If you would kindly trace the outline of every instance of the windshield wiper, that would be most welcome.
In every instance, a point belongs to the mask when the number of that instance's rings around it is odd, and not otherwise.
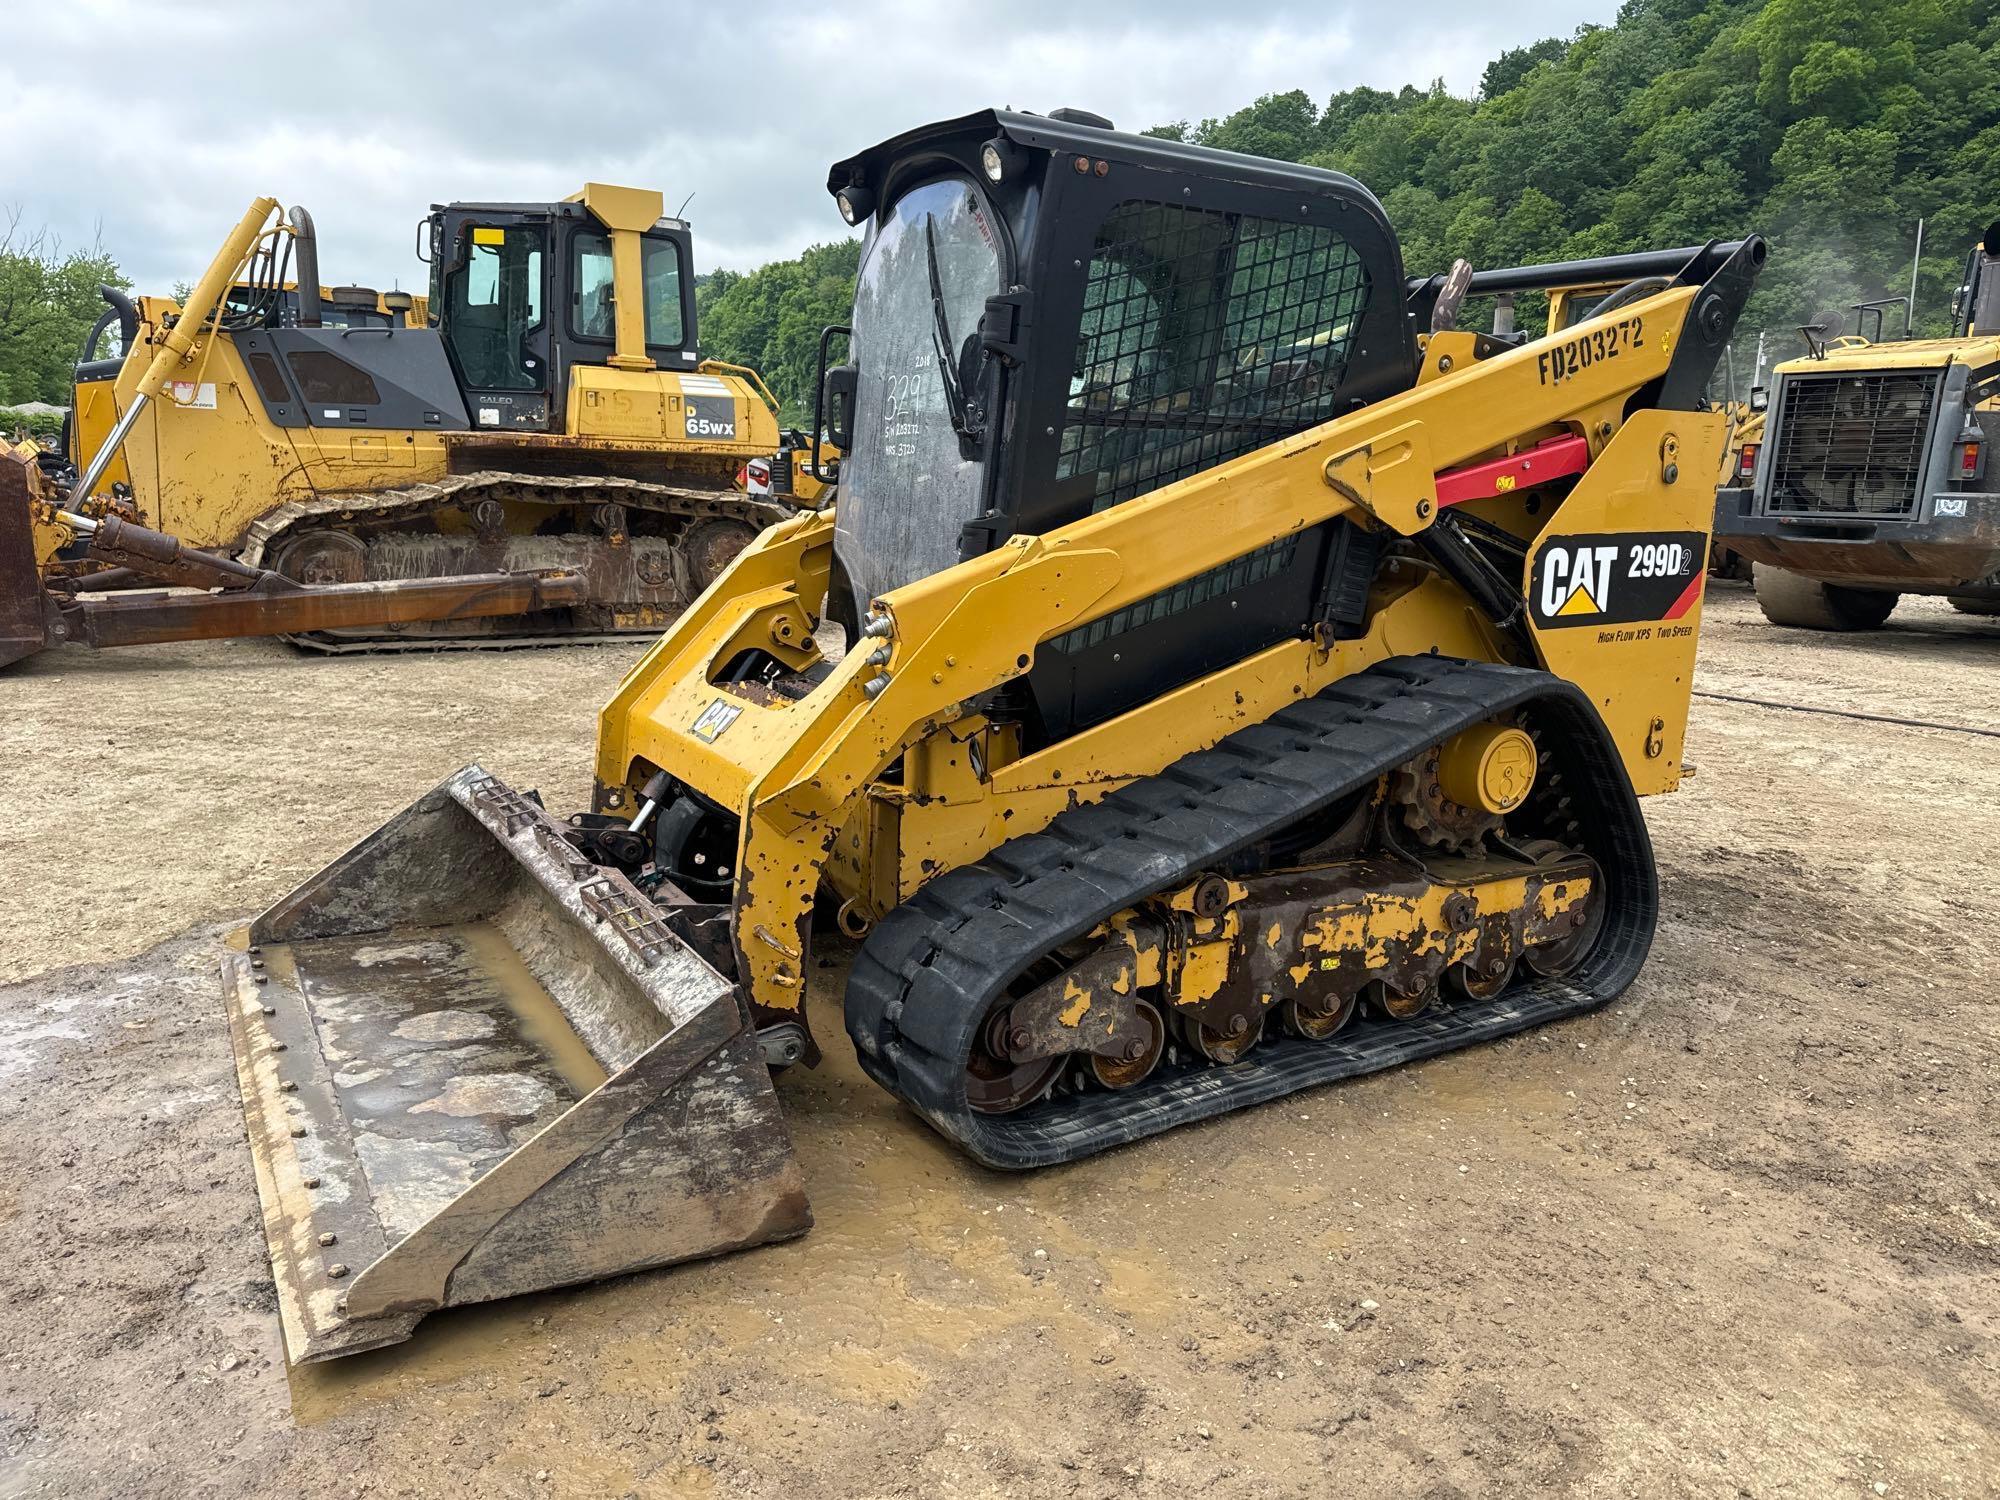
[[[955,349],[944,300],[933,230],[933,220],[927,216],[924,222],[924,230],[933,318],[932,332],[934,351],[948,416],[954,430],[964,443],[976,443],[982,435],[969,422],[968,406],[958,372]]]

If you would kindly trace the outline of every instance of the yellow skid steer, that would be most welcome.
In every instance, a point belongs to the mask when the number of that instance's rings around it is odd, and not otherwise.
[[[1593,1010],[1629,986],[1651,945],[1658,886],[1638,797],[1678,785],[1716,474],[1728,425],[1704,392],[1766,254],[1760,238],[1564,265],[1409,278],[1378,201],[1344,175],[1119,133],[1095,115],[985,112],[920,128],[835,165],[828,186],[864,238],[847,362],[825,372],[819,422],[844,455],[835,504],[767,528],[638,662],[600,716],[593,806],[559,818],[477,765],[456,774],[258,919],[223,961],[233,1037],[292,1358],[317,1359],[400,1340],[427,1311],[797,1235],[810,1218],[771,1072],[821,1057],[803,997],[815,937],[855,942],[843,1020],[865,1072],[976,1161],[1011,1170],[1076,1160],[1153,1133]],[[1621,288],[1543,339],[1455,331],[1467,295],[1590,281]]]

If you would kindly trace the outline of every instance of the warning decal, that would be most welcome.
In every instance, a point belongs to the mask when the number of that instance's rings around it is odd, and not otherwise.
[[[1700,597],[1707,540],[1700,532],[1632,533],[1557,536],[1545,539],[1535,557],[1529,585],[1529,605],[1536,625],[1549,628],[1674,620],[1688,612]]]

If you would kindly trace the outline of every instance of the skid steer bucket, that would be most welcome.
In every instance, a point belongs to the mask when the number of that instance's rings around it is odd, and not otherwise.
[[[472,765],[451,777],[263,914],[222,961],[229,1020],[288,1353],[296,1364],[403,1341],[426,1312],[702,1257],[798,1234],[811,1225],[799,1168],[742,996],[623,877],[581,856],[538,804]]]

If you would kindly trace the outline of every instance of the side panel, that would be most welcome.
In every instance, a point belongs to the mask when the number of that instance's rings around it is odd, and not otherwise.
[[[249,369],[270,421],[280,427],[464,430],[469,421],[441,338],[434,330],[397,328],[304,328],[288,327],[231,336]]]
[[[302,427],[290,430],[277,426],[234,338],[216,339],[139,419],[124,448],[142,515],[195,546],[228,548],[238,543],[251,522],[279,504],[307,500],[324,490],[372,490],[434,478],[446,472],[441,432]],[[120,405],[129,395],[125,380],[120,379]]]
[[[157,517],[155,525],[198,547],[228,547],[253,517],[277,503],[309,496],[312,488],[289,436],[271,425],[230,340],[215,339],[186,371],[187,379],[176,379],[150,404],[129,436],[124,449],[142,515]],[[119,386],[121,406],[130,394],[122,377]]]
[[[99,360],[78,365],[74,381],[68,458],[80,471],[105,442],[117,419],[116,380],[123,361]],[[129,468],[122,453],[113,459],[103,478],[100,493],[107,492],[115,484],[132,484]]]
[[[1722,413],[1646,410],[1630,416],[1537,537],[1524,573],[1530,628],[1546,669],[1576,683],[1604,719],[1639,795],[1674,790],[1683,774],[1683,746],[1698,641],[1713,493],[1708,481],[1720,463],[1729,421]]]
[[[780,436],[775,416],[745,381],[730,375],[667,371],[626,371],[598,365],[575,365],[569,368],[566,431],[576,438],[640,442],[685,452],[745,457],[766,456],[778,450]]]

